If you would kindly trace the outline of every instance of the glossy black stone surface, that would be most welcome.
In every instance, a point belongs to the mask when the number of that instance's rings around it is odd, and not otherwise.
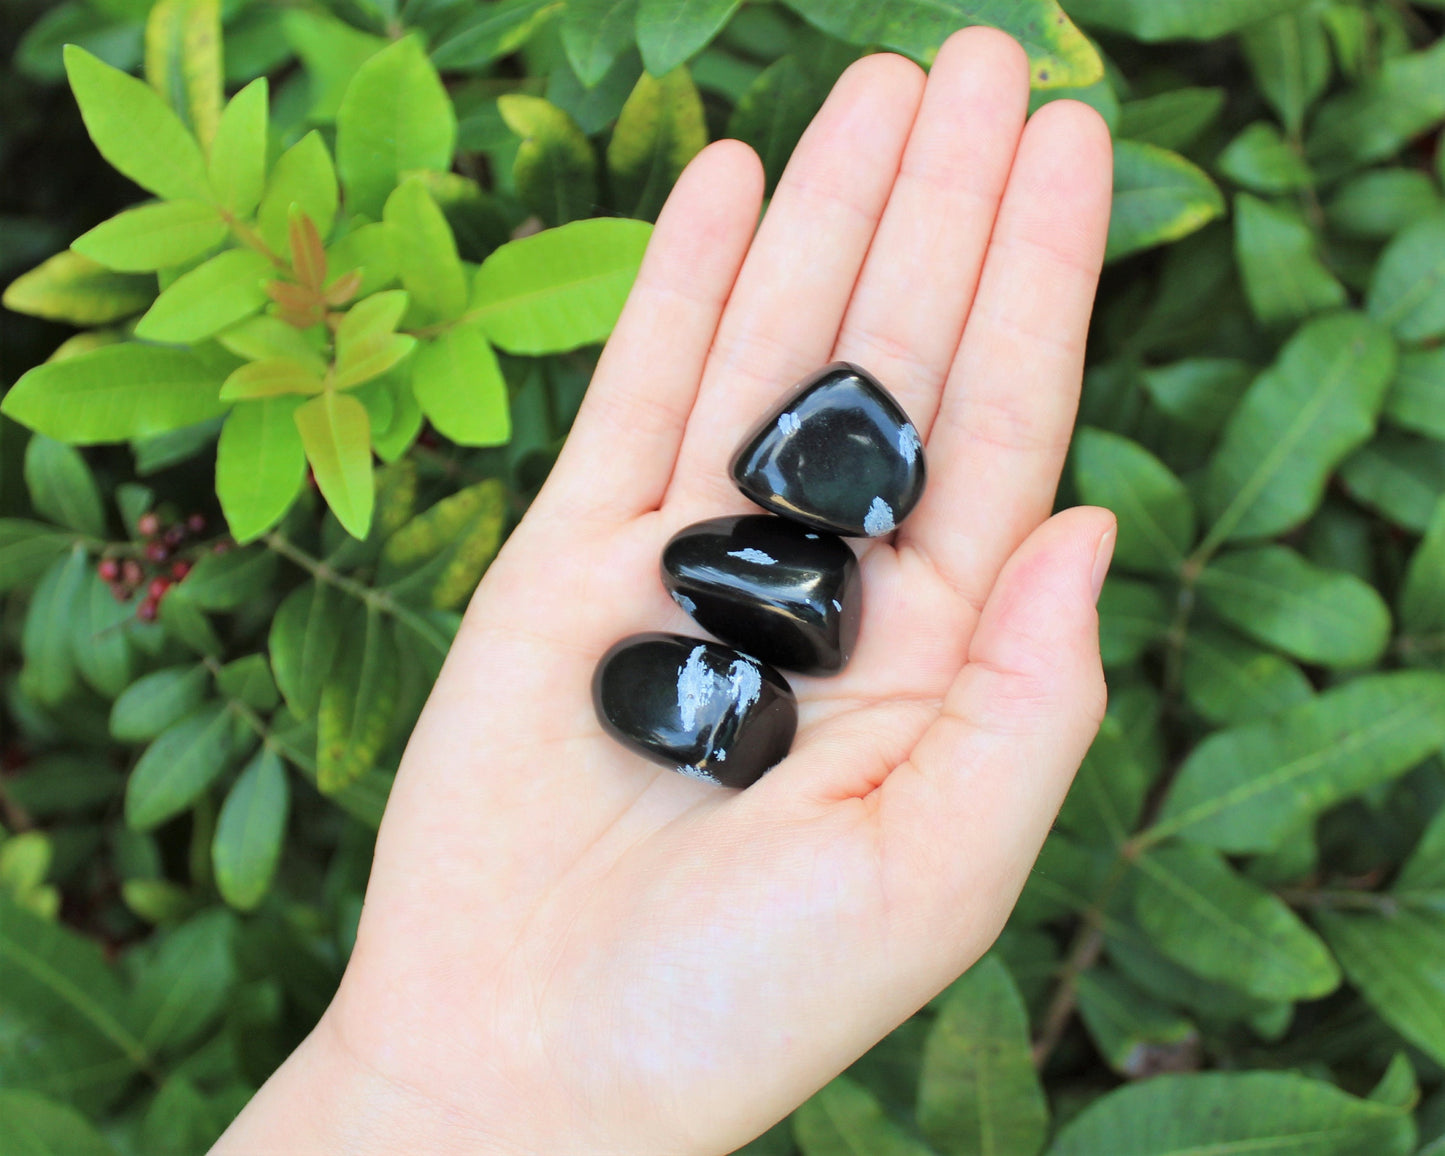
[[[650,759],[693,777],[730,787],[746,787],[786,756],[797,728],[797,706],[793,692],[782,675],[768,665],[719,643],[664,633],[644,633],[625,638],[610,649],[599,662],[593,681],[593,702],[603,727],[624,745]]]
[[[919,500],[925,484],[924,454],[918,433],[898,404],[876,379],[856,365],[837,361],[802,381],[746,438],[730,464],[731,478],[746,496],[768,510],[814,528],[854,537],[875,537],[889,533],[907,517]]]
[[[816,675],[834,674],[845,666],[857,637],[861,611],[861,590],[857,558],[842,539],[832,533],[813,531],[785,519],[766,514],[715,518],[686,527],[672,538],[662,555],[662,580],[672,596],[703,628],[725,642],[778,667]]]

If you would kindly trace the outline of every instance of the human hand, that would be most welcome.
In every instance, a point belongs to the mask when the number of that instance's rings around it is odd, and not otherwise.
[[[975,27],[943,46],[930,76],[896,55],[869,56],[846,72],[801,143],[755,237],[763,181],[756,157],[738,142],[717,142],[691,163],[664,209],[637,283],[551,478],[480,586],[401,765],[381,830],[357,944],[338,995],[316,1031],[241,1116],[215,1151],[716,1154],[732,1150],[774,1123],[945,986],[988,948],[1006,919],[1105,707],[1094,603],[1113,546],[1112,516],[1091,508],[1048,517],[1071,430],[1110,201],[1110,138],[1098,115],[1076,102],[1051,103],[1027,122],[1028,70],[1022,50],[1003,34]],[[645,762],[603,735],[588,690],[597,658],[621,636],[646,629],[701,633],[668,598],[657,575],[661,546],[684,524],[751,508],[727,480],[727,457],[756,418],[797,379],[833,358],[859,362],[889,386],[925,437],[931,480],[918,509],[892,540],[862,544],[863,629],[848,670],[830,680],[795,677],[801,723],[791,756],[744,792],[715,788]]]

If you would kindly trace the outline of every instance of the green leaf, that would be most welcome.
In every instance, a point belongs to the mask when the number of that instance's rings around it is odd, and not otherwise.
[[[97,1055],[120,1061],[116,1075],[123,1076],[148,1062],[146,1049],[125,1023],[125,993],[114,973],[106,964],[99,945],[58,923],[41,918],[14,905],[6,896],[0,893],[0,989],[6,993],[7,1019],[12,1009],[24,1009],[26,1019],[43,1024],[49,1034],[72,1037],[93,1047]]]
[[[613,63],[633,42],[638,0],[569,0],[562,15],[561,37],[569,62],[584,85],[590,87],[601,81]]]
[[[1394,423],[1428,435],[1438,440],[1445,440],[1445,347],[1425,350],[1403,352],[1399,360],[1399,369],[1385,403],[1384,412]]]
[[[507,385],[492,347],[476,326],[459,326],[420,346],[412,370],[412,388],[423,412],[441,434],[459,445],[492,446],[507,444],[512,432]]]
[[[1386,168],[1363,173],[1342,185],[1326,205],[1326,220],[1331,228],[1347,236],[1386,241],[1408,225],[1439,210],[1443,204],[1434,182],[1427,173],[1412,169]]]
[[[329,123],[336,119],[347,89],[361,67],[389,44],[386,38],[367,33],[321,9],[290,8],[282,14],[281,24],[285,37],[305,65],[310,119],[318,123]]]
[[[1286,130],[1297,138],[1302,129],[1306,112],[1324,91],[1330,79],[1330,52],[1327,37],[1315,12],[1306,11],[1283,14],[1248,26],[1242,32],[1242,46],[1260,91],[1279,116]]]
[[[1141,371],[1139,380],[1156,406],[1178,422],[1198,428],[1202,432],[1214,432],[1223,426],[1250,382],[1254,370],[1247,362],[1228,358],[1191,358]]]
[[[1110,716],[1105,718],[1085,757],[1056,820],[1057,829],[1076,835],[1085,842],[1117,847],[1125,842],[1136,827],[1152,777],[1132,749],[1117,717]]]
[[[742,0],[641,0],[637,13],[637,40],[647,72],[662,77],[689,60],[710,43],[729,22],[740,6]]]
[[[1229,632],[1203,625],[1194,625],[1186,638],[1182,671],[1182,686],[1188,703],[1207,720],[1218,725],[1236,725],[1264,718],[1308,700],[1314,694],[1311,682],[1297,665],[1271,650],[1260,647]]]
[[[0,1091],[0,1120],[4,1120],[7,1156],[115,1156],[115,1150],[76,1109],[30,1091],[3,1087]]]
[[[395,330],[408,308],[409,296],[405,291],[395,290],[372,295],[351,308],[341,321],[336,334],[336,365],[331,384],[334,389],[349,389],[385,373],[408,355],[417,346],[417,339],[407,335],[397,335]]]
[[[217,886],[225,902],[242,911],[253,910],[267,894],[280,858],[289,802],[289,793],[285,769],[279,757],[269,748],[262,748],[235,782],[222,807],[212,846],[212,858]]]
[[[320,358],[308,352],[304,357],[268,357],[239,366],[222,384],[219,395],[222,400],[239,401],[277,399],[286,395],[311,395],[321,393],[325,387],[323,375],[327,368]]]
[[[512,171],[519,197],[550,226],[591,216],[597,203],[596,158],[585,134],[565,112],[539,97],[513,93],[498,98],[498,109],[509,129],[521,139]]]
[[[1158,587],[1150,583],[1135,581],[1112,574],[1105,582],[1098,604],[1100,623],[1100,648],[1104,666],[1111,669],[1129,664],[1137,660],[1147,648],[1165,637],[1170,625],[1171,611]]]
[[[749,144],[758,154],[763,164],[769,195],[775,187],[794,148],[828,93],[828,83],[793,55],[787,55],[774,62],[757,77],[738,101],[728,124],[728,135]]]
[[[227,236],[227,228],[213,205],[193,200],[175,200],[156,203],[125,211],[83,234],[71,244],[74,250],[108,268],[121,271],[140,272],[169,268],[187,263],[218,246]]]
[[[1307,0],[1069,0],[1070,13],[1087,24],[1127,33],[1135,39],[1147,41],[1182,39],[1208,40],[1239,30],[1268,17],[1304,6]]]
[[[931,1156],[927,1147],[912,1138],[889,1119],[883,1108],[870,1092],[847,1076],[838,1076],[797,1109],[792,1118],[794,1137],[804,1156],[916,1156]]]
[[[263,547],[255,546],[219,553],[209,553],[199,559],[187,575],[182,586],[186,597],[196,606],[207,611],[225,611],[234,610],[255,602],[266,595],[272,586],[277,566],[276,554]]]
[[[1286,142],[1275,125],[1260,121],[1249,125],[1220,153],[1217,163],[1221,172],[1236,183],[1257,192],[1268,193],[1285,193],[1309,187],[1313,182],[1313,175],[1302,155]]]
[[[1352,574],[1319,568],[1285,546],[1266,546],[1238,551],[1214,560],[1200,575],[1197,588],[1201,600],[1218,616],[1245,634],[1304,661],[1342,668],[1364,667],[1377,661],[1387,645],[1391,626],[1389,609],[1375,589]]]
[[[900,0],[884,6],[869,0],[784,0],[787,6],[827,34],[851,44],[881,46],[929,63],[949,34],[966,25],[983,24],[1002,29],[1019,42],[1029,54],[1033,87],[1074,87],[1095,83],[1103,74],[1102,60],[1089,42],[1054,0]]]
[[[254,652],[228,663],[216,672],[216,686],[223,696],[241,703],[259,714],[267,715],[279,706],[280,696],[265,655]]]
[[[1136,860],[1135,912],[1143,928],[1160,951],[1201,976],[1239,988],[1263,999],[1297,1000],[1318,998],[1332,992],[1340,982],[1340,972],[1325,945],[1276,897],[1232,870],[1218,854],[1206,848],[1181,844],[1154,849]]]
[[[251,318],[219,334],[215,340],[228,351],[248,361],[256,361],[270,358],[283,357],[310,364],[322,371],[325,363],[320,354],[321,343],[317,336],[319,328],[301,332],[271,315],[263,314]]]
[[[322,692],[341,642],[343,619],[343,596],[335,587],[317,582],[309,582],[292,591],[280,605],[272,622],[268,642],[272,667],[278,686],[293,714],[302,719],[309,719],[316,714]]]
[[[134,611],[130,606],[117,602],[107,585],[92,568],[88,567],[72,606],[71,641],[75,665],[87,684],[104,697],[114,699],[128,686],[133,677],[133,657],[128,632],[134,621]]]
[[[1445,807],[1436,812],[1396,879],[1392,894],[1408,901],[1412,893],[1445,892]]]
[[[1073,448],[1073,473],[1082,501],[1112,509],[1118,518],[1118,538],[1113,558],[1122,566],[1147,572],[1171,573],[1177,571],[1194,540],[1195,527],[1192,503],[1183,483],[1158,458],[1134,442],[1117,434],[1085,427],[1076,432]]]
[[[296,206],[309,217],[324,240],[330,233],[337,209],[339,196],[336,171],[321,134],[313,130],[282,154],[271,173],[256,213],[258,233],[274,251],[284,252],[288,244],[291,208]]]
[[[1062,1129],[1048,1156],[1201,1156],[1205,1153],[1267,1153],[1271,1156],[1357,1156],[1365,1151],[1378,1156],[1409,1156],[1414,1132],[1407,1114],[1394,1107],[1354,1098],[1325,1082],[1280,1072],[1211,1072],[1185,1075],[1164,1075],[1120,1088],[1096,1100]]]
[[[158,0],[147,19],[145,43],[145,75],[150,84],[167,102],[204,147],[210,148],[220,120],[223,88],[221,7],[219,0]]]
[[[563,8],[562,0],[503,0],[499,3],[476,7],[443,34],[432,53],[432,59],[438,68],[476,70],[519,50]]]
[[[1120,106],[1117,133],[1119,137],[1151,144],[1163,149],[1180,150],[1187,148],[1217,119],[1224,106],[1225,92],[1220,88],[1198,87],[1181,87],[1124,103]]]
[[[189,350],[154,347],[135,343],[109,345],[62,361],[43,364],[27,372],[5,396],[0,411],[39,432],[72,445],[114,442],[158,434],[202,422],[224,413],[225,407],[215,396],[220,381],[212,366]]]
[[[166,668],[147,674],[130,685],[115,701],[112,707],[109,725],[112,736],[123,742],[137,742],[153,739],[194,712],[203,703],[209,688],[209,672],[202,665],[185,665]]]
[[[1369,438],[1395,367],[1395,350],[1386,332],[1358,314],[1338,314],[1309,321],[1287,342],[1275,363],[1255,380],[1225,428],[1222,442],[1208,469],[1201,492],[1202,510],[1215,519],[1203,548],[1209,552],[1225,541],[1278,534],[1303,522],[1317,508],[1331,469]]]
[[[622,109],[608,146],[607,162],[614,198],[632,217],[655,220],[670,190],[689,161],[709,142],[701,98],[685,67],[679,67],[657,79],[644,72]]]
[[[67,44],[64,55],[66,70],[88,132],[101,154],[117,170],[151,192],[166,199],[213,199],[201,148],[162,98],[146,84],[105,64],[82,48]]]
[[[1076,984],[1079,1014],[1096,1047],[1114,1071],[1127,1078],[1138,1079],[1156,1074],[1152,1066],[1162,1057],[1187,1056],[1198,1046],[1199,1032],[1189,1020],[1150,998],[1111,970],[1095,966],[1079,975]]]
[[[1147,838],[1151,842],[1177,834],[1228,853],[1265,852],[1279,847],[1291,834],[1342,801],[1402,775],[1445,744],[1445,676],[1423,672],[1395,672],[1362,677],[1263,720],[1210,735],[1186,759]]]
[[[1423,539],[1411,558],[1406,570],[1399,601],[1401,627],[1410,636],[1445,635],[1445,498],[1437,504]]]
[[[166,730],[146,748],[132,772],[126,789],[125,820],[133,830],[148,831],[190,807],[244,750],[238,749],[232,712],[224,704],[212,702]]]
[[[1318,111],[1307,141],[1307,153],[1326,176],[1389,157],[1412,138],[1435,126],[1445,115],[1445,41],[1437,41],[1425,50],[1389,57],[1369,80],[1330,99]]]
[[[198,1039],[221,1014],[237,977],[231,944],[234,927],[231,915],[223,909],[212,908],[165,935],[158,946],[150,947],[128,1006],[128,1020],[148,1050],[163,1053],[177,1052]]]
[[[165,290],[136,325],[136,336],[146,340],[179,344],[198,342],[259,311],[268,301],[263,285],[272,268],[266,258],[250,249],[232,249],[221,253],[180,277]]]
[[[154,278],[113,272],[80,253],[65,251],[57,254],[15,280],[6,289],[0,304],[15,312],[80,326],[103,325],[129,317],[146,308],[156,297]]]
[[[458,606],[468,598],[500,546],[507,508],[505,487],[499,479],[488,479],[444,498],[397,530],[385,545],[377,581],[393,592],[442,610]]]
[[[224,1130],[233,1110],[222,1106],[218,1097],[210,1099],[202,1095],[188,1079],[177,1074],[167,1078],[153,1099],[142,1120],[139,1135],[140,1150],[151,1156],[179,1156],[208,1151]]]
[[[384,209],[384,221],[391,231],[397,271],[412,303],[420,313],[422,322],[431,323],[454,320],[466,309],[468,295],[468,285],[451,228],[422,179],[413,178],[404,182],[388,197]]]
[[[76,673],[71,642],[71,627],[87,574],[89,563],[83,548],[76,546],[65,556],[54,561],[41,578],[31,598],[21,637],[21,651],[24,657],[20,686],[42,705],[56,706],[76,688]]]
[[[917,1113],[920,1128],[936,1150],[949,1156],[1035,1156],[1043,1146],[1048,1130],[1048,1106],[1031,1058],[1027,1011],[1006,965],[994,955],[987,955],[951,986],[925,1042],[918,1090]]]
[[[612,330],[637,274],[652,228],[645,223],[616,219],[591,219],[545,231],[501,246],[478,269],[472,292],[471,309],[492,344],[510,353],[535,355],[562,352],[603,341]]]
[[[374,765],[388,737],[399,705],[400,678],[397,645],[389,623],[374,606],[367,606],[362,622],[346,633],[336,668],[321,690],[318,715],[317,782],[322,794],[334,794],[355,782]]]
[[[248,217],[259,205],[266,184],[269,88],[264,75],[247,85],[230,100],[221,116],[209,156],[209,174],[211,183],[225,208],[238,217]]]
[[[360,67],[347,89],[337,114],[337,168],[346,191],[348,211],[379,219],[385,201],[403,173],[417,169],[448,170],[451,166],[456,136],[456,117],[449,97],[418,38],[413,35],[385,47]]]
[[[104,538],[105,522],[99,489],[88,465],[76,449],[41,434],[35,434],[26,447],[24,463],[25,483],[35,510],[52,521],[93,538]]]
[[[0,593],[19,587],[32,585],[59,554],[72,544],[72,536],[40,523],[17,519],[0,519]]]
[[[1445,443],[1386,431],[1358,451],[1341,466],[1339,477],[1345,491],[1360,504],[1377,512],[1391,522],[1417,533],[1423,533],[1430,521],[1439,498],[1445,493]]]
[[[216,492],[233,537],[242,544],[255,539],[276,524],[292,506],[306,483],[306,456],[294,415],[301,401],[296,397],[265,398],[235,406],[227,418],[218,442],[216,468]]]
[[[1316,238],[1299,214],[1292,209],[1268,203],[1243,193],[1235,198],[1235,249],[1246,294],[1255,317],[1266,326],[1300,319],[1344,304],[1348,296],[1343,286],[1316,256]]]
[[[364,408],[356,398],[342,393],[328,392],[303,404],[295,411],[294,419],[319,489],[344,528],[355,538],[365,539],[369,530],[374,498],[370,441],[370,423]]]
[[[1315,917],[1350,981],[1383,1020],[1438,1063],[1445,1063],[1445,913],[1438,911],[1414,911],[1403,908],[1387,915],[1347,913],[1319,910]]]
[[[1113,261],[1133,253],[1186,237],[1225,212],[1224,200],[1214,182],[1202,170],[1176,153],[1137,141],[1117,141],[1114,148],[1113,203],[1105,259]]]
[[[224,648],[204,612],[188,598],[183,586],[172,590],[160,603],[159,621],[169,635],[183,643],[198,654],[213,658],[220,655]]]
[[[1371,317],[1391,329],[1401,341],[1418,342],[1445,335],[1445,213],[1435,213],[1405,228],[1388,246],[1376,264],[1367,295],[1367,307]]]

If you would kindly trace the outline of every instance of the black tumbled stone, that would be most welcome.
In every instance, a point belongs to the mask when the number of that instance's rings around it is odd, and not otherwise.
[[[918,433],[899,405],[875,378],[856,365],[837,361],[805,379],[753,429],[732,459],[729,472],[742,493],[769,511],[791,518],[813,529],[858,537],[874,537],[889,533],[906,518],[920,499],[925,483],[924,454]]]
[[[816,675],[836,673],[845,666],[857,637],[861,610],[858,560],[846,544],[833,533],[814,531],[770,514],[720,517],[692,525],[674,535],[662,554],[662,580],[676,602],[704,628],[723,641],[778,667]]]
[[[664,633],[644,633],[625,638],[610,649],[599,662],[593,680],[593,702],[604,729],[629,749],[686,775],[730,787],[747,787],[787,755],[797,728],[797,706],[793,692],[782,675],[768,665],[719,643]]]

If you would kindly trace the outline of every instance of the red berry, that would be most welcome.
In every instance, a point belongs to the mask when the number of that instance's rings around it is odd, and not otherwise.
[[[148,586],[148,597],[158,602],[164,595],[171,585],[171,581],[164,577],[157,577],[152,579]]]
[[[225,554],[233,548],[234,543],[223,539],[214,544],[212,548],[212,552],[217,555]]]
[[[198,534],[202,532],[206,529],[207,523],[206,518],[201,513],[193,513],[186,519],[186,528],[193,534]]]
[[[158,516],[153,512],[148,512],[140,517],[137,522],[137,530],[144,537],[151,537],[159,533],[160,525]]]
[[[162,542],[154,541],[147,544],[145,551],[146,557],[153,563],[165,562],[170,555],[170,548]]]
[[[100,561],[97,568],[98,575],[104,582],[114,582],[120,575],[120,564],[113,558],[105,558]]]
[[[142,621],[149,622],[154,620],[157,615],[158,603],[155,598],[148,596],[138,605],[136,613],[138,618]]]
[[[180,545],[185,539],[187,535],[184,527],[179,525],[175,525],[166,530],[163,540],[168,545],[172,547]]]
[[[132,559],[127,559],[122,566],[122,580],[125,585],[133,588],[139,585],[143,578],[143,572],[138,562]]]
[[[185,578],[191,569],[191,562],[184,560],[178,560],[171,566],[171,574],[174,581],[179,582]]]

